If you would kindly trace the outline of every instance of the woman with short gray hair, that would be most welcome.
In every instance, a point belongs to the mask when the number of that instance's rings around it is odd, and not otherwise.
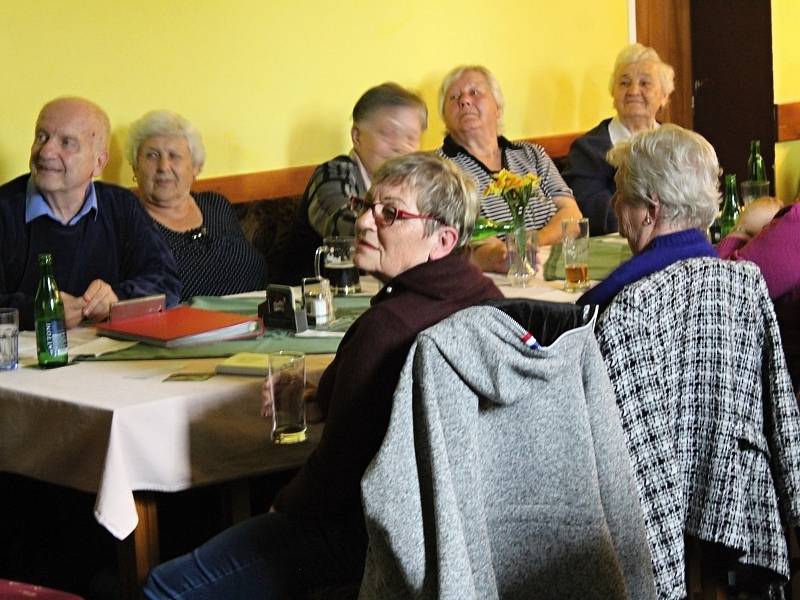
[[[318,597],[321,588],[337,587],[340,597],[350,597],[345,584],[357,591],[364,569],[367,539],[360,484],[366,468],[378,451],[389,426],[395,392],[407,356],[419,333],[466,307],[502,298],[500,290],[459,251],[461,240],[469,239],[477,208],[476,192],[456,168],[431,153],[412,153],[387,160],[375,171],[368,195],[351,198],[357,244],[353,263],[385,284],[366,310],[350,327],[315,390],[305,398],[314,401],[326,423],[321,438],[303,466],[278,493],[269,512],[257,515],[232,527],[190,553],[154,568],[143,590],[147,599],[264,598]],[[262,415],[271,418],[274,410],[273,390],[292,383],[280,378],[267,378],[262,389]]]
[[[534,196],[528,205],[524,217],[527,229],[537,230],[539,245],[548,245],[559,242],[561,237],[561,223],[564,219],[580,217],[580,212],[571,191],[543,147],[537,144],[510,141],[501,135],[504,106],[504,98],[498,82],[490,70],[480,64],[455,67],[444,78],[439,91],[439,109],[448,132],[439,153],[454,163],[475,182],[481,196],[492,180],[492,175],[504,168],[518,175],[532,174],[538,176],[541,193]],[[474,248],[472,259],[485,271],[508,272],[508,258],[505,242],[495,237]],[[511,219],[511,211],[502,197],[495,195],[481,198],[481,216],[503,222]]]
[[[444,161],[430,153],[418,152],[406,156],[405,160],[386,163],[377,173],[373,185],[398,185],[415,192],[419,211],[434,218],[424,220],[424,230],[427,235],[432,235],[437,228],[443,225],[455,228],[458,234],[454,250],[460,250],[469,244],[475,221],[479,213],[480,200],[473,181],[460,172],[458,168],[448,161]]]
[[[192,193],[190,189],[205,162],[205,149],[199,132],[187,119],[172,111],[158,110],[147,113],[131,125],[126,150],[139,190],[139,199],[168,245],[175,259],[183,286],[182,301],[201,295],[222,295],[264,289],[266,281],[265,260],[248,242],[228,200],[222,195],[211,192]]]
[[[683,259],[717,255],[706,234],[706,230],[715,216],[719,200],[719,164],[713,147],[701,135],[675,125],[667,124],[656,129],[640,133],[610,150],[607,157],[610,164],[617,169],[615,178],[617,190],[612,201],[622,237],[626,238],[634,257],[616,269],[602,282],[579,298],[577,304],[596,304],[605,308],[623,287]]]
[[[674,69],[668,64],[663,62],[655,49],[637,43],[624,47],[618,55],[610,78],[609,89],[617,116],[602,121],[594,128],[573,142],[569,156],[569,166],[563,176],[571,187],[582,213],[590,219],[590,231],[593,236],[617,231],[618,224],[610,201],[615,191],[613,167],[605,160],[606,153],[616,144],[639,132],[654,129],[659,125],[656,119],[658,112],[667,105],[670,95],[674,89]]]

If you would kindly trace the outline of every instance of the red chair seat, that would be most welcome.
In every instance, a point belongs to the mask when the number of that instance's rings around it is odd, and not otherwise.
[[[32,584],[17,582],[4,579],[0,579],[0,600],[25,600],[29,599],[50,600],[84,600],[80,596]]]

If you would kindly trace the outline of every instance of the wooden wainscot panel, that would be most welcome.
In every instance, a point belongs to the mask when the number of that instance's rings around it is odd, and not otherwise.
[[[203,179],[196,181],[192,188],[194,192],[211,191],[222,194],[233,203],[242,203],[257,200],[301,196],[314,170],[316,165],[303,166]],[[571,143],[582,133],[571,133],[558,135],[523,139],[523,141],[541,144],[552,158],[567,157]]]
[[[800,139],[800,101],[793,103],[789,103],[776,105],[777,129],[777,141],[780,142],[792,141]]]
[[[569,153],[570,147],[574,140],[582,135],[582,131],[577,133],[570,133],[551,136],[528,138],[522,140],[532,143],[540,144],[546,151],[549,156],[554,159],[566,157]]]
[[[272,199],[302,195],[316,165],[305,166],[219,177],[199,180],[192,187],[193,191],[213,191],[221,194],[228,198],[232,203],[240,203],[263,199]]]

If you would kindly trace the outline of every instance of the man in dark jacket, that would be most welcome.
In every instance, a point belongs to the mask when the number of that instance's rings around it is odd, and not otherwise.
[[[65,97],[53,100],[43,107],[37,120],[30,158],[30,174],[19,177],[0,187],[0,305],[19,308],[22,328],[33,328],[33,299],[38,282],[38,254],[53,254],[54,272],[64,303],[66,325],[71,328],[84,320],[99,321],[107,318],[111,304],[119,300],[159,293],[166,293],[168,303],[176,303],[180,295],[180,283],[172,256],[133,194],[124,188],[91,181],[101,173],[108,160],[109,120],[101,108],[84,98]]]

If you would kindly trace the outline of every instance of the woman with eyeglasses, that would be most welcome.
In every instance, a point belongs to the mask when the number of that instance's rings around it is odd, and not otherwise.
[[[160,110],[149,112],[133,123],[128,134],[127,153],[139,191],[139,199],[168,245],[175,259],[183,286],[182,301],[201,295],[222,295],[264,289],[266,281],[266,270],[264,257],[248,243],[229,202],[224,196],[211,192],[191,193],[189,189],[204,165],[205,151],[200,134],[189,121],[174,112]]]
[[[383,281],[385,286],[343,338],[335,358],[321,377],[315,400],[326,423],[320,443],[294,478],[279,492],[270,512],[253,518],[225,531],[193,552],[153,569],[144,590],[146,598],[296,598],[325,586],[358,585],[363,574],[367,537],[360,497],[360,478],[379,449],[389,424],[393,395],[408,353],[418,333],[463,308],[502,296],[496,286],[470,263],[462,251],[469,240],[480,202],[472,183],[453,166],[432,154],[416,153],[389,160],[374,174],[372,187],[366,198],[350,200],[356,214],[356,266]],[[264,384],[263,414],[271,416],[273,407],[270,389],[283,383],[279,380]]]

